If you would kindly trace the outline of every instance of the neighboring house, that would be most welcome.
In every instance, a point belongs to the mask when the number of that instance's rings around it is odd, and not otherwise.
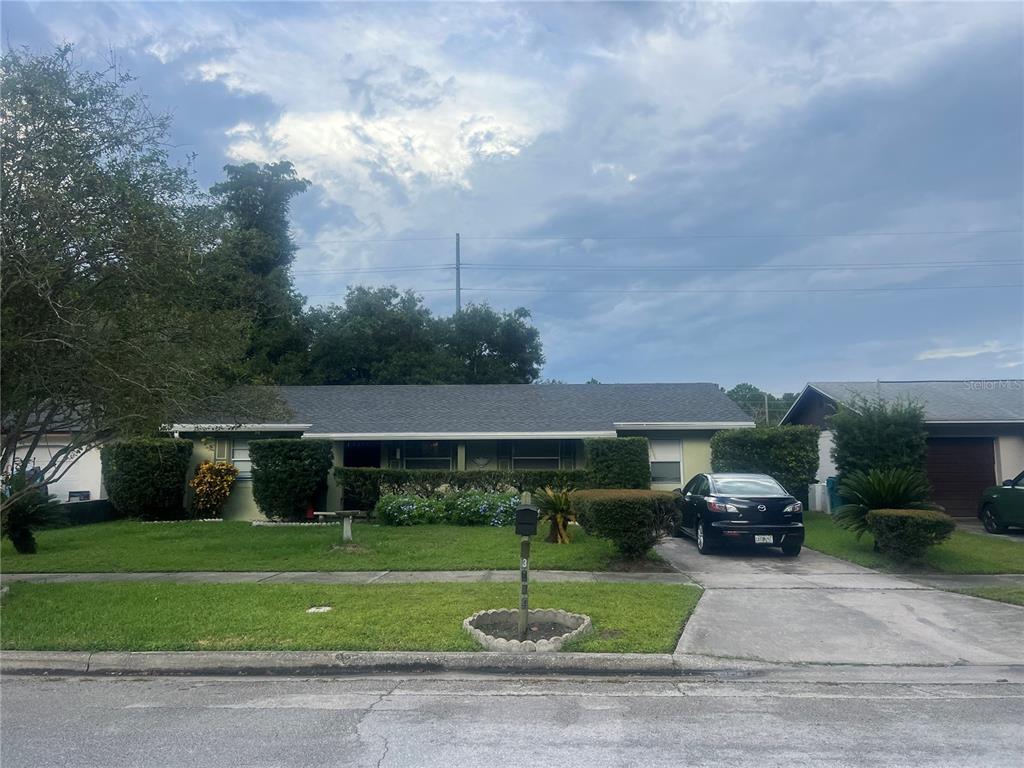
[[[99,446],[84,451],[58,480],[48,483],[46,487],[47,492],[62,502],[104,499],[106,495],[102,482],[101,472],[100,451]],[[42,468],[60,451],[68,447],[71,437],[68,433],[48,433],[43,436],[35,447],[28,461],[27,471],[37,467]],[[27,440],[19,444],[16,454],[16,459],[19,463],[24,460],[29,444]]]
[[[209,422],[172,425],[171,432],[194,441],[193,465],[210,458],[232,461],[242,471],[224,514],[232,519],[260,517],[252,496],[248,443],[254,439],[286,436],[331,440],[337,466],[467,470],[584,468],[583,439],[590,437],[641,436],[648,437],[654,488],[675,489],[695,473],[710,471],[710,438],[717,430],[755,426],[748,416],[713,383],[676,384],[603,384],[289,386],[274,388],[294,417],[287,423],[229,425]],[[331,477],[326,502],[328,510],[341,509],[343,501]]]
[[[1024,380],[964,380],[946,381],[809,382],[782,420],[781,424],[811,424],[823,428],[819,441],[819,481],[837,473],[831,454],[833,441],[831,432],[827,430],[827,419],[840,403],[849,404],[858,399],[913,402],[923,406],[928,438],[928,476],[935,500],[955,516],[975,516],[980,495],[984,488],[1016,476],[1024,467]]]

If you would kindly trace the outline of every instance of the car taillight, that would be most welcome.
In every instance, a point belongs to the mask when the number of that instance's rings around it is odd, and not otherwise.
[[[723,513],[736,513],[737,509],[734,505],[722,503],[716,501],[712,499],[707,499],[706,504],[709,511]]]
[[[783,511],[785,513],[798,513],[803,511],[803,507],[802,502],[798,501],[786,507]]]

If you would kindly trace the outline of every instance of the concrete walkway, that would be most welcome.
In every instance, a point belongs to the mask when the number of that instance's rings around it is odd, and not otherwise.
[[[37,583],[72,583],[117,581],[175,583],[216,583],[220,584],[263,583],[356,584],[402,584],[436,582],[518,582],[520,571],[502,570],[477,570],[473,571],[394,571],[336,572],[182,572],[80,573],[16,573],[0,575],[0,583],[22,582]],[[537,570],[530,572],[530,580],[538,582],[632,583],[687,584],[694,583],[686,574],[671,572],[633,573]]]
[[[675,653],[775,662],[841,664],[1024,664],[1024,608],[942,591],[935,586],[951,589],[988,584],[1024,586],[1024,576],[1002,575],[983,577],[912,577],[881,573],[807,549],[796,559],[786,558],[776,549],[725,549],[712,555],[700,556],[691,540],[675,539],[664,542],[657,548],[666,559],[706,589],[680,640]]]

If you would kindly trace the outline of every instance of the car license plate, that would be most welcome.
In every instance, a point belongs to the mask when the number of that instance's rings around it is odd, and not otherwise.
[[[755,543],[760,544],[774,544],[774,539],[773,535],[755,535],[754,538]]]

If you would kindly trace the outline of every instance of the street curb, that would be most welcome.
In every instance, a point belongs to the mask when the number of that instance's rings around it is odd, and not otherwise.
[[[403,673],[414,674],[451,672],[575,676],[668,676],[741,674],[770,666],[760,663],[708,661],[704,663],[669,654],[606,654],[584,653],[530,654],[484,652],[161,652],[53,652],[7,651],[0,654],[0,673],[8,675],[135,675],[342,676]]]

